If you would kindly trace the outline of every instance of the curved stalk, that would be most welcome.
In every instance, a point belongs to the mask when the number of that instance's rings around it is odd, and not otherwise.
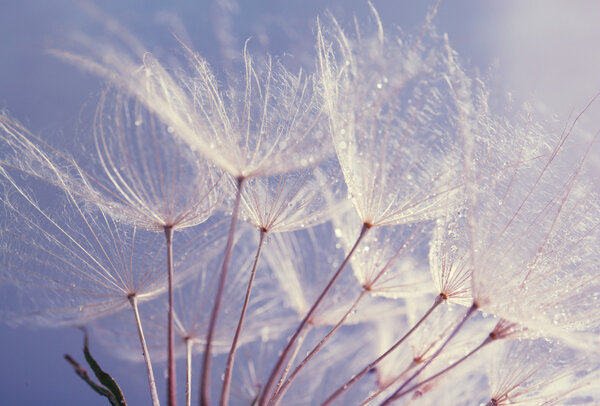
[[[167,377],[167,402],[168,406],[176,406],[177,402],[176,393],[175,359],[174,330],[174,311],[173,288],[173,261],[172,250],[173,228],[170,226],[165,226],[164,231],[166,240],[167,250],[168,285],[168,354]]]
[[[371,224],[364,223],[360,233],[354,245],[342,263],[329,282],[305,316],[300,324],[286,345],[269,377],[259,403],[260,406],[265,406],[271,400],[275,393],[271,394],[274,385],[278,375],[282,367],[289,355],[294,345],[300,334],[314,313],[341,273],[348,263],[351,257],[366,234],[371,227]]]
[[[224,376],[224,380],[221,393],[220,406],[227,406],[229,399],[229,393],[231,381],[232,371],[237,345],[245,317],[252,289],[253,282],[255,277],[257,267],[267,231],[261,228],[259,242],[249,281],[248,284],[243,306],[239,320],[227,360]]]
[[[218,314],[223,294],[232,251],[235,232],[242,190],[245,178],[241,177],[237,179],[237,191],[233,209],[232,216],[228,238],[225,249],[224,256],[218,288],[210,319],[203,359],[203,364],[201,376],[200,397],[200,406],[210,406],[210,376],[211,354],[211,347]]]
[[[406,394],[411,392],[420,387],[442,375],[459,365],[466,360],[476,353],[482,348],[493,341],[495,339],[490,335],[480,344],[474,349],[467,354],[444,369],[428,378],[420,382],[401,392],[394,396],[394,400],[398,399]]]
[[[276,394],[273,398],[272,402],[276,405],[284,395],[291,384],[303,367],[312,359],[343,324],[349,315],[355,310],[359,303],[368,292],[366,289],[363,289],[360,294],[350,307],[331,330],[327,334],[300,363],[281,387],[280,391],[276,391]]]
[[[370,405],[372,400],[374,399],[391,386],[395,384],[405,377],[405,376],[418,365],[416,362],[412,361],[408,367],[399,375],[394,379],[384,385],[378,386],[376,390],[369,394],[369,396],[361,402],[358,406],[363,406]]]
[[[429,364],[435,360],[448,344],[461,329],[468,320],[478,308],[477,304],[473,303],[463,317],[461,321],[454,329],[444,342],[425,364],[420,368],[410,377],[388,398],[380,406],[384,406],[389,404],[396,399],[396,398],[412,380],[418,376]]]
[[[145,337],[142,326],[138,308],[137,299],[135,295],[129,295],[129,301],[132,307],[136,322],[137,329],[143,353],[148,379],[150,389],[150,393],[152,401],[152,406],[160,406],[152,365],[146,342]]]
[[[305,328],[297,340],[296,345],[285,368],[277,385],[275,389],[275,393],[278,393],[282,385],[286,379],[289,372],[298,354],[304,340],[304,339],[310,330],[310,325]]]
[[[381,361],[391,353],[407,339],[428,317],[444,300],[444,296],[440,294],[436,298],[432,306],[411,329],[384,353],[368,365],[339,388],[323,402],[321,406],[328,406],[345,391],[370,371]]]

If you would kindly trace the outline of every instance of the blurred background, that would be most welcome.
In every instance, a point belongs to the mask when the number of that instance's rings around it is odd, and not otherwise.
[[[122,24],[159,57],[179,52],[175,35],[201,53],[216,70],[236,69],[245,40],[251,37],[252,50],[284,58],[287,63],[310,70],[313,63],[317,16],[323,18],[328,10],[347,28],[355,15],[361,25],[372,19],[366,0],[263,0],[247,1],[225,0],[166,1],[148,0],[106,0],[97,2],[98,11],[88,3],[75,0],[23,1],[0,0],[0,109],[6,110],[33,132],[59,148],[73,142],[76,133],[84,128],[82,114],[85,106],[94,105],[102,88],[102,82],[46,53],[47,48],[67,48],[78,32],[98,39],[107,35],[106,15]],[[577,112],[600,90],[600,41],[600,3],[593,1],[540,1],[507,0],[500,2],[485,2],[474,0],[442,1],[433,22],[438,32],[445,33],[467,67],[486,78],[492,91],[499,95],[510,92],[516,100],[534,100],[537,107],[564,121]],[[82,333],[76,329],[34,330],[0,325],[0,403],[26,405],[106,405],[106,400],[95,394],[76,376],[62,357],[67,352],[82,362]],[[418,35],[435,1],[373,0],[388,33],[401,32]],[[114,358],[109,351],[92,343],[92,353],[122,386],[130,405],[149,404],[143,364],[130,364]],[[156,364],[159,393],[164,396],[164,365]],[[588,113],[585,120],[592,126],[599,127],[594,115]]]

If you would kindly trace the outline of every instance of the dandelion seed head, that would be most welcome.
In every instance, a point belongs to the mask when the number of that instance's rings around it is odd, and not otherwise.
[[[444,216],[437,220],[430,245],[429,258],[431,275],[437,292],[444,295],[446,301],[460,304],[464,306],[470,306],[473,301],[471,290],[471,278],[473,267],[469,249],[470,245],[466,220],[463,215],[463,209],[458,212],[450,211]]]
[[[472,87],[456,66],[453,53],[433,35],[410,44],[395,42],[376,33],[351,37],[338,27],[320,38],[320,74],[334,143],[351,198],[361,219],[375,225],[387,225],[427,220],[437,217],[444,204],[439,201],[444,197],[446,205],[459,205],[462,197],[459,171],[462,151],[460,138],[469,126],[469,120],[473,119],[475,107],[467,106]],[[339,44],[338,50],[331,44]]]
[[[309,168],[274,176],[248,179],[242,194],[242,214],[248,222],[257,228],[270,232],[285,232],[312,226],[329,220],[335,212],[341,209],[345,204],[342,197],[345,193],[344,185],[336,181],[339,174],[338,167],[326,167]]]
[[[196,229],[183,230],[179,233],[177,246],[174,252],[176,272],[181,275],[175,294],[175,333],[177,337],[177,357],[185,357],[185,339],[193,339],[193,353],[203,354],[209,322],[210,310],[214,300],[213,291],[218,282],[219,273],[215,272],[221,260],[222,246],[226,238],[226,217],[202,225],[208,232],[208,236]],[[239,236],[234,253],[232,266],[237,270],[228,281],[224,301],[223,316],[215,333],[214,350],[215,354],[225,353],[230,349],[232,338],[230,332],[235,329],[239,316],[238,311],[243,300],[247,282],[246,275],[252,265],[252,252],[256,243],[255,230],[246,227]],[[241,345],[261,339],[268,340],[279,336],[283,330],[290,328],[295,320],[288,311],[280,311],[282,302],[277,291],[273,291],[273,283],[267,279],[265,273],[257,275],[256,286],[257,292],[264,292],[255,297],[248,311],[248,320],[240,340]],[[134,359],[139,362],[143,360],[135,350],[139,345],[136,328],[125,331],[114,326],[127,325],[126,319],[130,314],[121,314],[101,321],[95,325],[94,331],[105,344],[119,342],[118,355],[126,359]],[[167,359],[166,324],[168,304],[165,297],[160,297],[152,301],[140,304],[140,312],[145,315],[153,315],[151,321],[146,321],[145,330],[150,347],[165,351],[155,351],[154,358],[158,360]]]
[[[522,125],[509,133],[499,125],[494,127],[506,140],[501,149],[493,145],[486,152],[486,165],[477,177],[489,187],[472,201],[469,216],[474,255],[473,290],[475,301],[481,304],[483,309],[551,336],[569,340],[575,332],[581,333],[579,342],[573,345],[596,347],[595,338],[586,335],[598,331],[598,318],[594,316],[592,291],[598,290],[598,279],[592,269],[596,254],[592,247],[598,239],[598,207],[594,192],[586,178],[586,157],[593,144],[577,141],[571,130],[546,129],[529,116]],[[506,165],[503,154],[509,154],[506,145],[511,145],[512,164]],[[536,138],[541,145],[534,146],[535,153],[530,156],[528,146]],[[540,130],[547,134],[557,134],[554,144],[540,134]],[[577,148],[581,152],[577,161],[572,154]],[[519,134],[518,138],[509,138],[514,133]]]
[[[97,165],[84,175],[85,188],[82,197],[89,202],[108,210],[116,219],[147,229],[162,231],[166,226],[180,229],[200,224],[210,217],[220,202],[220,181],[222,176],[204,160],[199,159],[171,135],[173,128],[164,124],[143,106],[120,93],[114,91],[103,94],[95,113],[95,125],[93,131],[93,140],[98,158]],[[145,117],[134,122],[132,127],[133,117]]]
[[[326,129],[326,117],[322,110],[322,102],[314,77],[301,71],[294,73],[287,70],[282,63],[270,57],[258,63],[246,47],[243,53],[243,65],[222,84],[217,79],[205,59],[186,45],[182,45],[187,62],[187,68],[172,71],[149,53],[143,55],[143,75],[138,74],[136,58],[132,51],[90,42],[88,53],[93,48],[93,55],[82,56],[58,51],[59,56],[93,72],[136,99],[168,126],[167,130],[204,157],[234,177],[253,177],[275,175],[290,170],[299,169],[332,153]]]
[[[565,348],[557,347],[542,340],[507,341],[503,346],[495,346],[491,361],[487,365],[491,398],[498,405],[537,403],[546,404],[559,404],[575,392],[588,385],[593,376],[587,372],[589,362],[571,353]],[[572,359],[568,364],[564,364],[564,359]]]
[[[120,224],[101,212],[89,213],[62,191],[56,190],[53,198],[65,201],[69,204],[61,210],[49,210],[37,204],[25,190],[16,185],[8,174],[3,173],[13,189],[10,195],[4,195],[0,200],[8,215],[8,223],[1,229],[1,238],[7,242],[2,253],[4,260],[0,268],[1,277],[5,283],[19,289],[19,300],[2,304],[13,322],[34,325],[57,326],[69,324],[81,324],[117,311],[129,306],[128,298],[132,291],[144,300],[154,297],[164,292],[166,280],[163,269],[165,259],[162,253],[165,244],[162,236]]]

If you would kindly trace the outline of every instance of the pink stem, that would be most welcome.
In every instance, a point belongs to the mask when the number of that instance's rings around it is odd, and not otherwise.
[[[394,396],[394,400],[398,399],[406,394],[407,394],[446,373],[468,359],[486,345],[494,341],[494,338],[490,335],[480,344],[474,349],[464,356],[441,371],[422,381],[401,392]]]
[[[238,342],[242,327],[245,317],[251,293],[254,279],[261,252],[267,231],[261,229],[259,242],[255,258],[247,288],[247,290],[243,306],[239,320],[228,357],[224,375],[224,381],[221,393],[220,405],[225,406],[228,404],[233,365]]]
[[[463,317],[461,321],[454,329],[444,342],[438,349],[431,357],[427,362],[412,375],[388,398],[379,406],[384,406],[389,404],[396,399],[396,398],[410,382],[420,374],[430,363],[434,361],[454,337],[461,329],[468,320],[477,309],[478,308],[477,304],[473,303],[472,305]]]
[[[444,295],[438,295],[435,300],[433,305],[430,308],[412,328],[391,347],[384,353],[358,373],[347,382],[339,388],[323,402],[321,406],[328,406],[337,398],[377,365],[381,361],[391,353],[407,339],[427,318],[444,300]]]
[[[176,406],[177,402],[176,393],[175,358],[174,333],[174,314],[173,291],[173,263],[172,250],[173,228],[170,226],[165,226],[164,230],[167,248],[168,285],[168,304],[169,308],[168,313],[168,356],[167,379],[167,402],[168,406]]]
[[[273,399],[273,403],[277,404],[280,399],[284,396],[288,388],[301,370],[316,354],[343,324],[349,315],[351,314],[368,291],[363,289],[358,297],[337,323],[327,334],[300,363],[281,387],[281,388],[276,394]]]
[[[135,318],[138,334],[142,348],[148,379],[149,384],[152,403],[153,406],[160,406],[152,365],[150,355],[148,351],[147,344],[143,330],[136,297],[133,293],[128,298],[133,310]]]
[[[242,190],[245,178],[241,177],[237,179],[237,191],[233,209],[232,216],[228,238],[226,245],[219,283],[214,305],[211,314],[207,336],[203,360],[203,366],[201,376],[200,401],[201,406],[210,406],[210,375],[211,353],[211,347],[215,329],[218,314],[223,294],[233,246],[233,243]]]
[[[278,393],[282,385],[286,379],[289,372],[293,364],[302,345],[304,339],[310,330],[308,326],[302,333],[297,341],[297,342],[288,362],[275,389],[275,393]]]
[[[269,402],[275,394],[271,394],[274,385],[278,375],[300,334],[309,321],[312,316],[341,273],[348,263],[351,257],[366,234],[371,227],[370,224],[365,223],[362,228],[360,234],[351,250],[348,254],[345,259],[308,312],[288,342],[270,375],[260,399],[259,404],[261,406],[265,406]]]

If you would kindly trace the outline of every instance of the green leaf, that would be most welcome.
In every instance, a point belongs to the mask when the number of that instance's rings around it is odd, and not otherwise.
[[[72,357],[65,353],[64,357],[69,364],[74,368],[76,374],[90,386],[93,390],[99,394],[108,398],[112,405],[115,405],[114,401],[114,396],[105,388],[101,386],[95,382],[89,377],[88,372],[75,361]]]
[[[84,355],[88,364],[92,369],[99,382],[111,393],[113,399],[109,398],[109,399],[114,406],[127,406],[122,392],[119,386],[113,378],[107,373],[102,370],[89,351],[87,333],[85,333],[84,340]]]
[[[103,371],[92,356],[89,350],[87,332],[83,329],[84,335],[84,348],[83,350],[86,360],[94,372],[100,383],[96,383],[89,375],[87,371],[82,367],[70,356],[65,353],[64,357],[66,360],[74,369],[76,374],[83,380],[97,393],[107,398],[112,406],[127,406],[122,392],[119,386],[110,375]]]

